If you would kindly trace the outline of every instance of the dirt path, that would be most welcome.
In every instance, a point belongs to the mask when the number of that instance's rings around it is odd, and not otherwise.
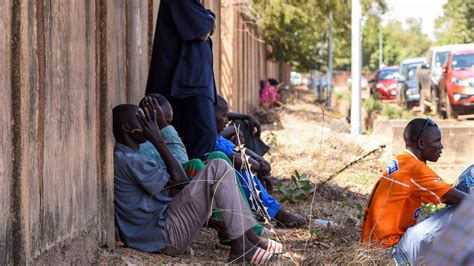
[[[316,218],[334,221],[338,225],[329,229],[316,226],[311,222],[309,227],[298,229],[275,229],[277,236],[284,244],[289,252],[280,258],[280,262],[284,264],[302,263],[307,264],[335,263],[339,264],[358,263],[387,263],[391,262],[381,255],[381,250],[368,250],[362,247],[359,242],[363,212],[369,194],[387,160],[392,155],[386,150],[374,154],[339,175],[316,192],[313,197],[297,203],[284,203],[284,207],[305,217],[312,222]],[[324,113],[320,107],[314,104],[315,97],[308,91],[298,90],[294,101],[278,109],[279,122],[272,125],[265,125],[262,137],[272,148],[271,152],[265,156],[272,164],[272,172],[276,178],[288,183],[295,170],[309,176],[313,186],[324,180],[355,159],[384,142],[375,135],[354,137],[349,134],[343,119],[329,113]],[[226,261],[228,254],[228,248],[219,245],[214,231],[210,229],[202,229],[186,254],[176,257],[171,257],[159,254],[150,254],[119,247],[113,252],[103,250],[99,252],[96,262],[110,264],[194,263],[219,264]],[[436,169],[442,171],[454,168],[446,166]],[[275,197],[281,199],[282,194],[274,193]]]

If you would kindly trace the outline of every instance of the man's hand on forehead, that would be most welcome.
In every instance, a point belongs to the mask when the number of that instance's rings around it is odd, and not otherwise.
[[[168,124],[165,117],[164,113],[156,98],[149,96],[145,97],[145,98],[143,102],[144,108],[150,112],[151,116],[152,119],[155,120],[159,127],[161,129],[167,126]]]
[[[142,127],[143,133],[143,137],[153,143],[159,142],[163,140],[161,136],[160,129],[157,122],[157,117],[160,109],[155,108],[158,106],[156,100],[146,98],[144,104],[144,109],[139,109],[136,114],[139,122]]]

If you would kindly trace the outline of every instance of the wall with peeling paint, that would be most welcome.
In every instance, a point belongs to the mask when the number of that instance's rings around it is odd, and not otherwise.
[[[2,62],[1,77],[2,88],[1,131],[2,151],[0,157],[1,206],[0,231],[0,263],[88,263],[91,254],[98,245],[114,247],[113,200],[113,173],[112,156],[113,140],[111,128],[111,108],[117,104],[127,102],[137,102],[144,93],[150,48],[149,32],[151,28],[153,1],[117,0],[76,0],[72,1],[52,0],[20,0],[16,1],[1,1],[1,39],[0,54]]]
[[[233,111],[248,112],[254,107],[258,106],[259,101],[258,97],[260,89],[260,80],[264,80],[269,78],[273,78],[285,83],[289,82],[291,68],[288,64],[271,61],[266,59],[266,51],[270,48],[262,41],[262,33],[257,29],[254,21],[245,14],[249,13],[246,7],[245,0],[240,1],[228,0],[204,0],[203,3],[217,15],[217,24],[215,33],[212,37],[213,41],[214,63],[214,72],[216,77],[216,82],[220,94],[227,99]]]
[[[4,262],[10,260],[11,254],[7,250],[7,239],[11,239],[11,233],[10,222],[11,218],[10,207],[10,202],[12,182],[11,178],[12,172],[12,135],[11,106],[10,102],[11,96],[9,72],[11,72],[10,53],[10,31],[11,19],[9,15],[11,4],[9,1],[0,1],[0,31],[1,35],[0,42],[0,95],[3,95],[0,98],[0,139],[1,143],[0,148],[0,233],[0,264],[4,264]]]
[[[60,263],[87,264],[97,246],[114,247],[113,198],[113,139],[111,125],[111,108],[120,103],[137,103],[144,93],[159,0],[0,0],[0,94],[0,147],[0,264]],[[282,74],[280,65],[265,60],[266,45],[254,38],[259,34],[254,27],[245,28],[245,17],[235,8],[228,9],[231,0],[210,0],[205,3],[218,14],[215,56],[216,77],[220,92],[230,100],[234,109],[244,111],[258,102],[259,80]]]

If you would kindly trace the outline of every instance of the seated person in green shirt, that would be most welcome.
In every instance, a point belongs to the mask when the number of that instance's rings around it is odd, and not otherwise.
[[[175,128],[171,124],[173,117],[173,112],[172,108],[170,104],[166,98],[160,94],[156,93],[147,95],[156,99],[163,112],[164,117],[168,125],[162,129],[160,131],[164,141],[175,158],[182,164],[188,163],[189,159],[186,149],[184,145]],[[140,144],[139,151],[140,154],[143,154],[156,161],[160,165],[165,165],[160,155],[152,143],[148,141],[144,143]],[[145,107],[144,104],[146,97],[144,97],[140,102],[139,106],[143,109]]]
[[[168,125],[156,100],[149,98],[145,103],[146,108],[143,110],[137,106],[129,104],[117,105],[113,110],[113,129],[116,142],[114,153],[114,191],[115,217],[122,239],[127,246],[147,252],[162,252],[171,256],[183,253],[210,216],[214,204],[221,209],[226,232],[231,240],[229,258],[234,261],[242,257],[245,262],[256,263],[267,263],[275,258],[272,252],[266,251],[269,243],[252,232],[251,228],[256,224],[237,187],[234,172],[230,165],[223,160],[213,160],[189,183],[181,165],[170,152],[159,131]],[[161,155],[166,167],[161,166],[147,157],[138,153],[139,145],[147,140],[150,141]],[[182,187],[181,192],[172,200],[165,191],[168,186]]]

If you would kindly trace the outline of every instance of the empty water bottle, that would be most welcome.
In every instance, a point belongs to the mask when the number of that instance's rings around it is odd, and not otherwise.
[[[332,221],[320,219],[315,219],[314,223],[317,225],[323,226],[326,227],[332,227],[337,226],[337,223],[336,223]]]

